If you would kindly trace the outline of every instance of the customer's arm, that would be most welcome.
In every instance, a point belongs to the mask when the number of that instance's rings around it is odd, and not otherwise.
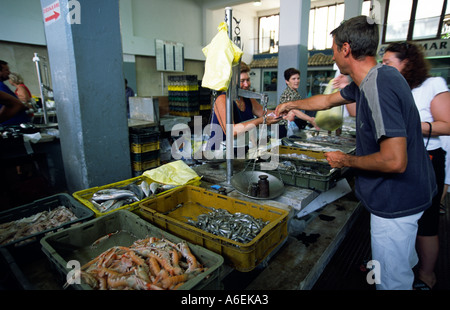
[[[430,128],[430,124],[423,122],[421,123],[422,127],[422,132],[424,137],[428,136],[430,130],[432,128],[431,136],[450,135],[450,92],[446,91],[448,92],[443,92],[435,96],[431,102],[430,107],[431,112],[434,120],[431,124],[431,128]]]

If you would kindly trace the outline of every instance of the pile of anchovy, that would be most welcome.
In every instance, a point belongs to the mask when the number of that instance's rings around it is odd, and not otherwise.
[[[200,214],[195,221],[189,218],[188,223],[198,228],[215,235],[227,238],[240,243],[247,243],[253,240],[270,221],[265,222],[259,218],[258,219],[248,214],[237,212],[233,214],[224,209],[209,208],[211,212]]]

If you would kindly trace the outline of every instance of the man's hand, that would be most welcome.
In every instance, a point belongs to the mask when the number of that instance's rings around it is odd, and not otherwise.
[[[327,160],[332,168],[342,168],[348,166],[347,159],[348,155],[340,151],[335,151],[331,152],[328,152],[324,154]]]
[[[278,105],[275,110],[275,114],[278,116],[283,116],[287,114],[287,111],[288,113],[290,109],[288,108],[287,103],[283,103],[283,104]]]
[[[282,119],[282,117],[272,116],[267,116],[266,119],[266,124],[269,125],[277,123],[281,121]]]

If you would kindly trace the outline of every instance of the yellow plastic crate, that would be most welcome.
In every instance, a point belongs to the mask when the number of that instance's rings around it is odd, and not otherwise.
[[[140,215],[162,229],[195,244],[199,245],[223,256],[226,263],[238,270],[244,272],[251,271],[260,263],[280,244],[287,238],[287,221],[288,211],[277,208],[245,201],[218,194],[196,186],[186,185],[152,199],[140,202]],[[241,243],[202,230],[187,223],[187,217],[196,219],[198,215],[211,211],[202,206],[226,209],[231,213],[241,212],[266,221],[270,221],[253,240],[247,243]]]
[[[304,155],[314,158],[316,160],[310,160],[313,162],[328,164],[328,163],[324,154],[326,152],[320,151],[302,149],[297,147],[293,147],[281,145],[273,147],[270,151],[270,153],[280,154],[279,155],[280,159],[284,159],[304,161],[309,161],[307,160],[301,160],[298,158],[289,156],[293,154]]]
[[[132,153],[143,153],[160,149],[160,142],[158,141],[154,141],[156,142],[143,143],[141,144],[131,143],[130,147]]]
[[[168,85],[168,91],[197,91],[198,89],[198,85]]]
[[[304,154],[311,157],[322,160],[322,159],[326,159],[324,152],[320,151],[307,150],[294,147],[292,147],[280,145],[279,148],[279,153],[280,155],[297,154]]]
[[[172,110],[168,113],[171,115],[179,116],[188,117],[199,115],[200,112],[196,110],[197,111],[172,111]]]
[[[160,166],[160,160],[158,157],[158,159],[142,162],[132,162],[133,170],[134,171],[141,171],[146,170]]]
[[[128,185],[134,182],[140,183],[140,181],[145,181],[150,184],[154,181],[145,176],[141,175],[141,176],[136,177],[122,181],[102,186],[90,188],[73,193],[73,197],[94,212],[96,217],[104,216],[104,215],[120,210],[125,209],[130,211],[134,211],[139,209],[139,205],[140,203],[153,198],[155,197],[150,196],[140,201],[135,202],[110,211],[105,212],[101,212],[92,204],[91,199],[94,193],[100,190],[112,188],[121,187]],[[156,195],[157,196],[169,192],[175,189],[171,189],[167,191]]]

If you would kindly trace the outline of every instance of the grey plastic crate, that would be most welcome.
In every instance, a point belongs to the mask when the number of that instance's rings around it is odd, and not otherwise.
[[[75,260],[79,262],[81,266],[93,259],[106,250],[114,246],[130,246],[134,241],[150,236],[167,239],[175,243],[179,243],[183,240],[156,227],[127,210],[119,210],[117,211],[95,219],[78,226],[44,237],[41,241],[42,249],[49,259],[64,278],[73,269],[67,268],[67,263],[71,260]],[[220,282],[219,275],[224,261],[223,257],[200,246],[188,243],[192,252],[197,258],[207,269],[207,270],[188,281],[179,288],[181,290],[200,289],[208,287],[220,287],[215,282]],[[116,231],[122,232],[112,236],[98,244],[95,248],[90,246],[101,237]],[[82,284],[71,284],[75,289],[88,290],[93,290],[89,285],[81,283]]]
[[[299,160],[290,160],[296,167],[297,171],[284,169],[279,167],[274,170],[267,170],[266,172],[282,180],[285,185],[293,186],[310,189],[318,191],[326,191],[334,187],[337,181],[342,175],[342,170],[337,168],[333,168],[327,164],[311,162]],[[255,170],[262,170],[259,163],[255,165]]]
[[[78,219],[64,223],[60,226],[49,229],[30,235],[21,238],[0,246],[1,247],[17,246],[19,242],[23,247],[27,244],[38,241],[42,237],[50,232],[65,228],[77,223],[83,222],[91,219],[95,216],[94,212],[79,202],[71,196],[65,193],[61,193],[40,199],[28,204],[19,207],[4,211],[0,213],[0,224],[1,224],[17,220],[45,211],[49,211],[55,209],[60,206],[64,206],[73,212]]]
[[[332,169],[330,170],[326,170],[325,174],[321,175],[313,173],[301,172],[296,172],[284,170],[279,170],[276,172],[271,173],[276,176],[280,176],[284,184],[304,188],[320,191],[326,191],[334,187],[341,174],[338,169]]]

